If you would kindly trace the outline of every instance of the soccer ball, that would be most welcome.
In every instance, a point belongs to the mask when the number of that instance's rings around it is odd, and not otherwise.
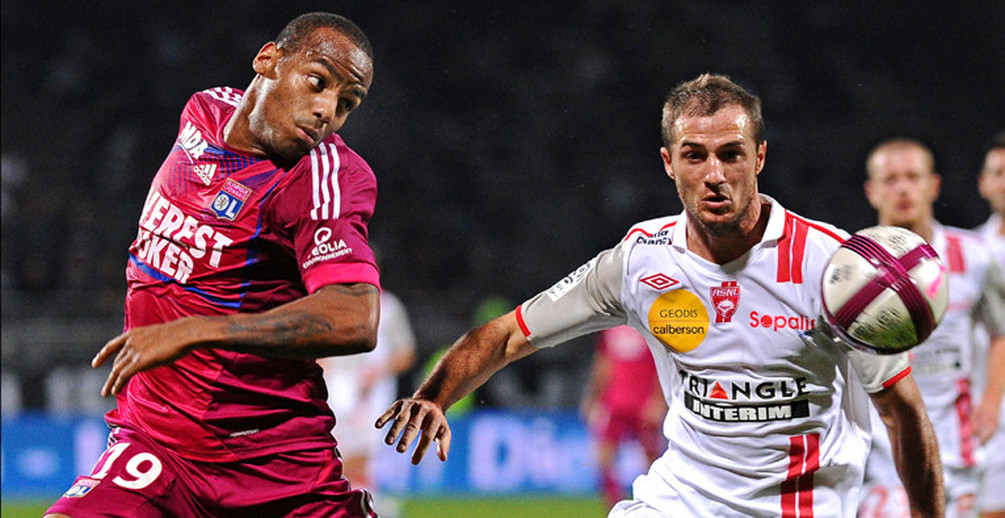
[[[925,340],[940,322],[947,308],[949,291],[947,269],[932,247],[921,237],[906,229],[890,226],[876,226],[861,230],[845,241],[829,260],[822,281],[822,295],[825,320],[839,337],[853,347],[879,354],[894,354],[908,350]]]

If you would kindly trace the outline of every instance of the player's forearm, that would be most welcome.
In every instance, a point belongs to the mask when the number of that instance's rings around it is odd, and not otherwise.
[[[430,375],[415,393],[414,398],[427,400],[435,403],[445,410],[451,405],[486,382],[493,374],[509,363],[534,352],[536,348],[524,339],[516,329],[515,318],[511,327],[506,320],[511,314],[499,318],[469,332],[459,339],[440,359]]]
[[[375,286],[365,284],[328,286],[309,296],[260,314],[239,314],[221,317],[195,318],[193,324],[201,326],[204,335],[198,347],[210,347],[275,357],[305,359],[370,352],[376,344],[376,329],[379,316],[379,295]]]
[[[891,441],[898,470],[906,491],[913,517],[942,517],[945,512],[945,502],[941,462],[934,432],[928,419],[924,417],[924,421],[898,426],[897,439],[892,438],[895,432],[891,432]]]
[[[1005,335],[1000,335],[993,339],[989,348],[988,361],[987,385],[985,388],[983,397],[988,399],[987,404],[991,405],[997,408],[1000,406],[1002,399],[1005,394]]]
[[[923,407],[913,408],[900,410],[895,419],[888,415],[884,418],[890,438],[895,463],[909,500],[912,517],[944,517],[945,503],[941,462],[937,442],[932,425]]]

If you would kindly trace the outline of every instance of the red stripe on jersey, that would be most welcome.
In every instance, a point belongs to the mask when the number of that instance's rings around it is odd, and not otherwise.
[[[964,273],[966,268],[964,258],[963,251],[959,237],[955,236],[946,236],[947,246],[947,258],[949,271],[956,273]]]
[[[521,330],[525,337],[529,339],[531,333],[529,329],[526,324],[522,314],[522,304],[516,307],[515,315],[517,322]]]
[[[781,486],[781,505],[783,518],[811,518],[813,514],[813,474],[820,468],[819,457],[819,434],[809,434],[790,437],[790,443],[789,466],[786,479]]]
[[[904,370],[887,380],[882,383],[882,388],[887,388],[891,386],[901,379],[908,375],[911,371],[911,366],[907,366]]]
[[[965,466],[972,467],[976,465],[975,452],[975,445],[973,441],[972,426],[970,417],[972,409],[972,398],[969,380],[965,379],[957,380],[957,386],[958,396],[955,405],[960,424],[959,428],[960,454]]]
[[[633,228],[628,232],[623,241],[627,241],[634,233],[640,233],[647,237],[652,237],[653,234],[651,234],[640,228]],[[658,233],[669,228],[673,227],[677,224],[676,220],[660,228],[656,233]]]
[[[783,235],[778,243],[778,267],[776,279],[778,283],[791,282],[798,284],[803,284],[803,265],[805,254],[806,240],[808,233],[811,228],[833,238],[839,243],[845,241],[839,234],[824,226],[805,219],[786,210]]]
[[[795,232],[792,250],[792,263],[790,267],[790,271],[793,283],[798,284],[803,284],[802,268],[806,242],[806,238],[808,231],[808,224],[804,221],[797,219],[795,221]]]
[[[776,280],[780,283],[791,281],[790,266],[790,251],[792,242],[791,237],[793,233],[792,229],[794,221],[787,212],[784,224],[783,235],[778,244],[778,266]]]

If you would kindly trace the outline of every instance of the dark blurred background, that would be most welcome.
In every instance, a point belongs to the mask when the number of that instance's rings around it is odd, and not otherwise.
[[[193,91],[223,85],[244,88],[252,78],[251,59],[295,14],[326,9],[349,16],[368,34],[376,50],[376,76],[370,95],[341,134],[371,164],[379,179],[379,202],[370,235],[383,256],[382,285],[400,296],[411,311],[422,358],[461,335],[473,321],[478,305],[493,295],[518,304],[619,240],[633,222],[681,211],[672,183],[664,175],[658,153],[660,104],[672,86],[707,70],[726,74],[762,98],[769,147],[761,188],[792,210],[852,230],[875,224],[862,190],[864,158],[870,147],[883,138],[901,134],[920,138],[933,146],[944,182],[936,217],[947,224],[969,227],[985,221],[989,211],[975,190],[984,141],[1005,126],[1005,5],[1001,2],[838,2],[660,1],[352,2],[64,2],[2,2],[2,276],[4,407],[88,409],[108,404],[92,397],[102,376],[85,367],[98,348],[120,330],[126,256],[150,179],[175,140],[180,110]],[[494,380],[479,397],[487,405],[575,406],[593,353],[590,345],[561,347],[530,357]],[[419,373],[402,388],[410,391]]]

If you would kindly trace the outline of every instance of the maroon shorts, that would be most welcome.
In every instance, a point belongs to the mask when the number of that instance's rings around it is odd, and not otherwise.
[[[351,489],[348,481],[342,477],[342,464],[334,449],[299,451],[229,463],[207,463],[188,460],[158,445],[141,432],[118,428],[110,434],[109,445],[89,475],[79,477],[70,489],[48,509],[47,513],[61,513],[76,517],[131,517],[135,518],[174,517],[330,517],[345,518],[376,517],[369,494],[365,489]]]

